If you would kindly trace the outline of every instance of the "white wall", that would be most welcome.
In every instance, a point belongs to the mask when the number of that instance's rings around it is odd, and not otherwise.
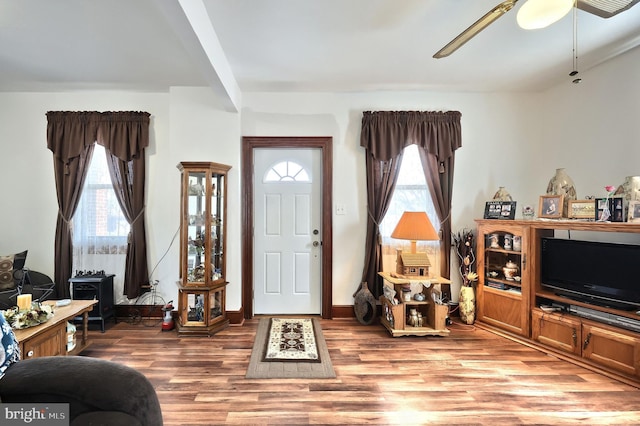
[[[334,215],[333,222],[334,228],[333,305],[348,305],[353,303],[352,296],[361,280],[366,232],[366,189],[364,148],[360,147],[360,129],[363,110],[459,110],[462,114],[463,147],[456,153],[455,180],[452,221],[454,230],[464,227],[474,227],[473,219],[482,215],[485,201],[491,199],[499,185],[505,186],[515,194],[526,191],[526,183],[521,183],[518,174],[529,166],[527,161],[533,153],[520,129],[527,127],[533,110],[531,96],[536,100],[539,96],[528,95],[470,94],[430,92],[381,92],[373,94],[311,94],[245,93],[243,97],[242,135],[268,136],[311,135],[332,136],[334,141],[334,203],[345,205],[346,215]],[[547,180],[555,169],[544,173]]]
[[[0,213],[0,254],[7,254],[29,249],[27,267],[54,275],[53,243],[57,206],[51,154],[46,147],[46,112],[50,110],[138,110],[152,113],[150,146],[148,150],[148,197],[146,214],[149,248],[149,269],[154,269],[153,278],[160,280],[160,291],[166,299],[177,298],[178,260],[178,240],[172,241],[179,223],[179,175],[176,163],[189,160],[212,161],[230,164],[228,214],[240,213],[240,161],[242,136],[333,136],[334,145],[334,203],[346,206],[346,215],[334,215],[334,305],[349,305],[360,280],[364,255],[366,204],[363,150],[359,138],[363,110],[457,110],[462,112],[463,147],[457,152],[452,221],[454,230],[472,227],[499,186],[505,186],[519,204],[537,204],[556,168],[565,167],[576,183],[579,195],[603,195],[604,185],[622,183],[626,175],[640,175],[638,162],[640,146],[640,83],[636,78],[640,70],[640,48],[635,50],[589,71],[580,71],[584,82],[577,86],[568,82],[543,93],[499,94],[428,92],[379,92],[371,94],[243,93],[243,108],[239,114],[224,112],[208,88],[174,88],[168,93],[90,92],[46,93],[0,93],[0,155],[5,165],[0,169],[0,178],[5,185]],[[237,310],[241,307],[240,220],[228,223],[228,310]]]

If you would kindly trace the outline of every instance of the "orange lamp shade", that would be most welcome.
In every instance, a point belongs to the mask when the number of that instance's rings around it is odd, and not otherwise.
[[[439,235],[438,235],[425,212],[409,212],[405,211],[399,221],[391,235],[392,238],[397,239],[411,240],[411,253],[416,253],[416,241],[435,240],[439,240]]]

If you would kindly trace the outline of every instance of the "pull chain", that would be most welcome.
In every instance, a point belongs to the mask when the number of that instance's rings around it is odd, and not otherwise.
[[[578,28],[577,17],[577,0],[575,0],[573,10],[573,71],[568,75],[574,77],[578,74],[578,33],[577,26]],[[575,84],[579,83],[583,80],[579,77],[576,77],[571,81]]]

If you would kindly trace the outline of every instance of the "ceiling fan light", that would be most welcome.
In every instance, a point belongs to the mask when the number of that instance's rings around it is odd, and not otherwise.
[[[547,27],[567,15],[574,5],[574,0],[528,0],[519,9],[517,15],[517,21],[520,27],[524,29],[539,29]]]

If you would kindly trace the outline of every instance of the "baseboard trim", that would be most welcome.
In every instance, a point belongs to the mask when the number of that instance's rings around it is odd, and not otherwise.
[[[140,315],[140,311],[144,311],[146,317],[162,318],[163,316],[162,306],[160,305],[153,306],[149,305],[115,305],[114,309],[116,318],[119,320],[125,320],[136,315]],[[331,310],[332,318],[355,318],[354,305],[334,305]],[[244,317],[244,309],[242,309],[235,311],[227,311],[227,315],[230,325],[235,326],[243,325],[245,320]],[[175,310],[173,314],[175,320],[178,313]],[[378,305],[378,315],[381,315],[381,309]]]

